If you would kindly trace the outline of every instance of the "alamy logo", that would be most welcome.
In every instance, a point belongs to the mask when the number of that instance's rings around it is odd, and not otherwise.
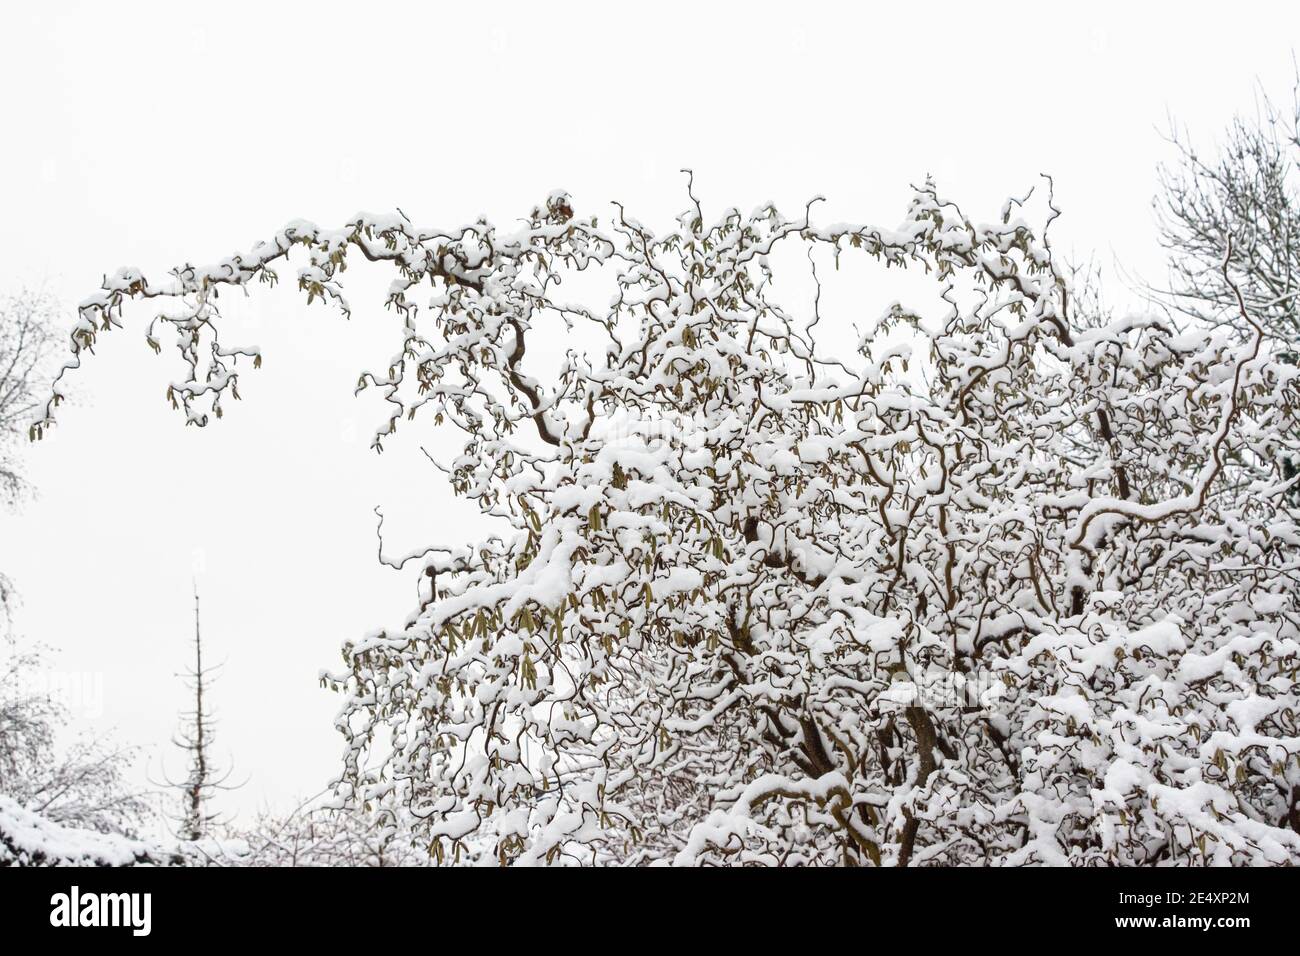
[[[68,893],[56,893],[51,898],[50,924],[57,927],[131,927],[135,936],[148,936],[151,928],[151,893],[81,893],[75,884]]]

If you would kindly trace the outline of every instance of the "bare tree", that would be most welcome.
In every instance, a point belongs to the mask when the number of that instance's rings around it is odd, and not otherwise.
[[[211,801],[217,792],[237,788],[226,784],[233,770],[219,767],[213,756],[216,721],[208,696],[218,666],[204,664],[200,611],[200,598],[196,587],[195,591],[194,638],[194,664],[183,677],[193,696],[193,708],[183,713],[181,727],[173,741],[187,756],[190,768],[183,781],[167,781],[167,785],[179,791],[181,807],[177,818],[179,838],[195,843],[208,836],[214,827],[226,821],[222,816],[211,809]]]

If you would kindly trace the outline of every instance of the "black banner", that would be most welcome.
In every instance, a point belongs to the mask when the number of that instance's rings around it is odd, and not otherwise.
[[[617,946],[620,932],[650,943],[643,934],[722,934],[730,947],[746,936],[759,940],[789,921],[813,920],[818,936],[875,938],[870,926],[919,933],[918,942],[987,940],[987,935],[1082,941],[1103,937],[1199,934],[1224,940],[1257,930],[1290,933],[1300,897],[1300,876],[1295,869],[1223,870],[1171,869],[1151,870],[703,870],[668,872],[535,872],[451,869],[317,870],[135,868],[131,869],[0,869],[0,921],[6,934],[113,938],[123,942],[310,942],[383,944],[385,933],[397,939],[447,940],[448,929],[487,932],[496,945],[514,933],[541,943],[552,932],[576,932],[593,944],[599,938]]]

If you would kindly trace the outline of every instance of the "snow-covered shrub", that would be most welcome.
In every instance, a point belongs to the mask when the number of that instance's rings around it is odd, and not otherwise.
[[[8,797],[0,795],[0,866],[104,866],[163,865],[177,861],[154,845],[118,834],[106,833],[61,824],[24,807]]]
[[[426,848],[412,833],[381,825],[368,814],[355,810],[331,810],[321,807],[308,807],[284,814],[263,813],[250,826],[227,828],[227,832],[180,846],[190,865],[218,866],[329,867],[403,867],[427,865],[432,862]]]
[[[346,669],[328,679],[346,698],[338,725],[349,743],[338,795],[418,833],[438,862],[463,860],[464,841],[488,841],[501,862],[848,864],[1210,864],[1300,862],[1296,515],[1275,465],[1294,432],[1297,368],[1272,358],[1260,337],[1175,329],[1159,318],[1079,315],[1067,275],[1042,230],[1012,201],[993,225],[975,222],[925,183],[895,229],[728,210],[709,224],[697,201],[662,235],[617,212],[604,228],[557,193],[510,233],[481,221],[450,229],[416,228],[402,216],[359,215],[337,230],[298,221],[249,252],[206,267],[182,265],[162,284],[123,269],[81,306],[70,369],[136,298],[160,302],[147,342],[158,350],[169,326],[186,365],[167,395],[193,425],[220,414],[257,350],[222,343],[218,293],[276,279],[272,268],[292,260],[305,296],[347,309],[341,272],[362,258],[389,267],[397,343],[387,364],[360,377],[392,406],[375,446],[409,419],[460,429],[465,445],[448,467],[452,487],[497,520],[500,534],[468,546],[435,547],[408,557],[424,571],[424,599],[404,631],[374,633],[345,646]],[[822,277],[876,262],[931,284],[925,304],[893,307],[851,350],[817,344],[846,320],[822,311]],[[551,319],[570,325],[574,346],[546,383],[524,365],[529,333]],[[777,263],[801,262],[814,264],[813,301],[798,311],[776,296]],[[558,281],[581,270],[607,277],[614,292],[607,307],[581,306],[562,295]],[[931,693],[936,673],[952,693]]]

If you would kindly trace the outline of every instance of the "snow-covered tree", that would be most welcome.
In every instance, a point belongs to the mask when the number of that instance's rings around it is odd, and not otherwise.
[[[288,264],[307,298],[350,312],[342,272],[362,259],[389,270],[395,348],[357,387],[380,389],[391,411],[373,437],[376,449],[408,420],[461,432],[463,447],[445,466],[453,489],[495,519],[500,532],[473,545],[432,547],[391,563],[421,568],[424,598],[403,630],[376,632],[344,645],[345,668],[323,679],[345,695],[338,726],[348,742],[338,799],[372,808],[380,825],[415,830],[436,861],[463,861],[467,842],[487,841],[500,863],[1017,864],[1294,863],[1300,861],[1300,743],[1294,574],[1300,537],[1276,461],[1293,443],[1297,369],[1273,358],[1249,309],[1237,304],[1247,335],[1178,332],[1156,317],[1083,315],[1048,236],[1057,209],[1010,201],[992,224],[973,219],[926,182],[894,228],[786,217],[770,205],[708,217],[694,196],[674,228],[659,234],[616,209],[604,226],[556,193],[508,232],[482,220],[451,228],[419,228],[400,215],[357,215],[335,230],[297,221],[250,251],[207,266],[182,265],[161,283],[122,269],[80,307],[69,370],[137,299],[155,303],[146,341],[158,351],[172,334],[183,364],[166,395],[194,426],[220,416],[258,350],[221,341],[220,292],[250,292]],[[894,305],[848,349],[818,343],[849,325],[830,309],[830,269],[865,275],[874,265],[906,271],[923,298]],[[572,347],[546,381],[525,363],[531,334],[563,321]],[[600,307],[571,301],[559,283],[578,275],[611,291]],[[805,271],[811,301],[791,306],[775,276]],[[53,423],[59,384],[36,436]]]
[[[51,320],[57,311],[54,301],[44,293],[25,292],[0,299],[0,500],[10,501],[22,487],[22,480],[14,459],[15,441],[27,427],[29,417],[38,410],[47,379],[42,377],[45,365],[55,346]]]
[[[47,361],[55,347],[51,318],[57,311],[53,300],[47,295],[36,292],[25,292],[0,298],[0,505],[12,505],[24,487],[16,455],[17,443],[28,426],[31,415],[39,409],[48,378],[44,377]],[[8,614],[13,594],[9,579],[0,570],[0,614]]]
[[[1170,255],[1170,287],[1161,296],[1178,310],[1191,314],[1199,322],[1221,322],[1247,336],[1252,329],[1242,321],[1237,299],[1238,291],[1265,334],[1276,340],[1279,358],[1295,364],[1300,353],[1300,168],[1300,80],[1298,76],[1290,107],[1283,110],[1261,93],[1255,116],[1234,116],[1216,149],[1199,150],[1188,132],[1176,129],[1170,139],[1177,151],[1177,162],[1160,170],[1162,192],[1157,205],[1163,242]],[[1288,479],[1300,474],[1300,459],[1283,456],[1283,473]],[[1232,251],[1225,268],[1224,255],[1230,244]],[[1300,501],[1300,488],[1292,496]]]
[[[46,685],[45,662],[39,649],[23,648],[7,630],[0,642],[0,865],[115,864],[156,861],[155,851],[132,837],[149,810],[142,794],[128,784],[126,777],[134,752],[93,736],[69,738],[59,732],[68,719],[66,707]],[[26,489],[19,466],[16,443],[40,405],[40,395],[47,386],[46,365],[55,343],[51,321],[57,310],[51,298],[41,293],[25,292],[0,299],[0,505],[12,506]],[[14,595],[7,578],[0,573],[0,617],[7,617]]]
[[[44,665],[38,652],[20,649],[15,639],[5,640],[0,658],[0,794],[30,813],[41,816],[54,825],[112,833],[133,834],[149,811],[144,796],[126,782],[133,751],[92,736],[60,741],[59,728],[67,722],[66,709],[57,698],[41,685],[39,678]]]

